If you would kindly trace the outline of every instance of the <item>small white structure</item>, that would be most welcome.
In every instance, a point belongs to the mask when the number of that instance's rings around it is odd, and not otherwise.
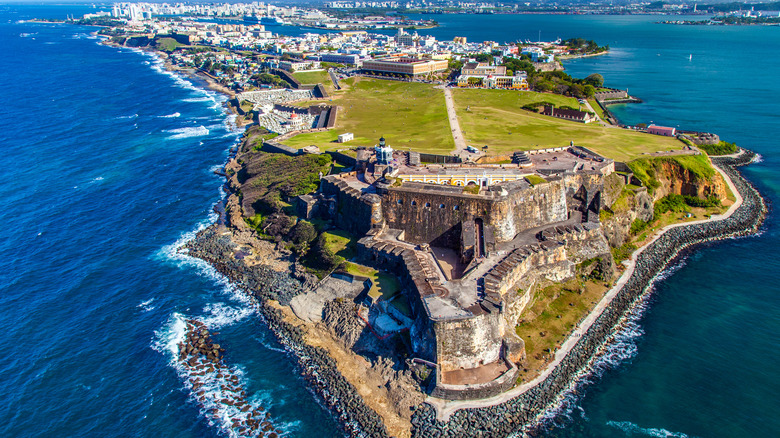
[[[353,133],[347,133],[338,135],[338,142],[340,143],[344,143],[350,141],[354,139],[354,137]]]

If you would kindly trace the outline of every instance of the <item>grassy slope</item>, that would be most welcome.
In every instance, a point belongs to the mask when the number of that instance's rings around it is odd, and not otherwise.
[[[367,79],[362,79],[345,91],[335,93],[333,103],[340,106],[336,127],[330,131],[298,135],[284,142],[293,147],[316,145],[323,149],[334,149],[356,146],[374,146],[381,135],[385,137],[389,145],[399,149],[411,148],[418,151],[435,153],[448,154],[455,148],[450,129],[442,90],[434,89],[430,84],[412,83]],[[347,144],[335,143],[338,133],[353,132],[356,138]]]
[[[566,146],[571,141],[578,145],[585,146],[616,160],[627,161],[638,157],[644,152],[651,152],[681,148],[683,144],[675,139],[634,132],[615,128],[608,128],[595,124],[583,124],[544,116],[521,109],[524,104],[540,101],[547,101],[578,108],[576,99],[550,94],[496,90],[454,90],[455,101],[461,127],[468,143],[477,146],[489,145],[491,155],[518,150]]]

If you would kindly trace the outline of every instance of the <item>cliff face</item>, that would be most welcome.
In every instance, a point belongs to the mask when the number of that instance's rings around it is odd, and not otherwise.
[[[656,179],[662,184],[655,190],[653,198],[657,200],[669,194],[697,196],[701,198],[716,197],[721,200],[725,200],[727,196],[726,186],[721,176],[717,172],[709,178],[705,178],[682,166],[673,161],[663,161],[658,164],[656,175]]]
[[[654,214],[654,202],[670,194],[694,196],[701,198],[716,197],[724,201],[727,196],[726,185],[721,176],[711,168],[705,156],[685,156],[679,160],[664,158],[638,160],[639,164],[633,167],[636,175],[627,178],[638,184],[641,179],[653,188],[652,193],[645,187],[635,188],[626,184],[626,178],[618,174],[611,174],[605,179],[604,198],[607,213],[602,215],[602,226],[604,234],[611,247],[619,247],[628,240],[631,225],[635,220],[652,221]]]

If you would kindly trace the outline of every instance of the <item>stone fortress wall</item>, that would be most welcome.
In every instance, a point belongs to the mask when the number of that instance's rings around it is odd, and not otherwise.
[[[328,176],[322,179],[321,196],[337,226],[363,238],[358,241],[358,261],[369,266],[392,272],[399,277],[413,314],[410,330],[411,346],[415,357],[435,364],[435,380],[429,392],[435,396],[459,400],[497,395],[514,385],[518,372],[516,364],[524,357],[524,342],[513,333],[517,318],[530,300],[534,285],[567,280],[575,276],[575,264],[593,256],[609,256],[609,249],[597,223],[605,172],[614,169],[611,162],[598,161],[570,148],[539,157],[536,162],[556,162],[558,170],[544,173],[544,181],[531,184],[532,179],[508,178],[497,184],[483,184],[477,194],[457,185],[398,181],[392,172],[386,179],[369,170]],[[451,279],[430,247],[448,248],[459,254],[464,271]],[[437,172],[441,175],[474,173],[468,169],[433,168],[417,169],[418,173]],[[529,174],[518,166],[516,170],[498,170],[503,175]],[[564,228],[538,232],[546,227],[564,224]]]

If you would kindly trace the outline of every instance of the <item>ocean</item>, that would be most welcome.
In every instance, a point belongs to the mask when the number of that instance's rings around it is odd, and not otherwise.
[[[227,351],[227,360],[254,405],[268,410],[272,424],[293,437],[339,437],[339,428],[298,377],[295,368],[241,295],[205,263],[177,255],[174,249],[216,218],[211,207],[220,199],[222,178],[212,173],[224,164],[241,134],[223,108],[224,98],[196,81],[165,72],[157,59],[142,52],[99,45],[90,28],[59,24],[21,23],[24,19],[90,12],[88,6],[4,6],[0,6],[0,93],[6,103],[0,108],[0,198],[5,206],[0,212],[0,352],[0,380],[6,400],[0,407],[0,436],[122,436],[197,437],[222,436],[229,418],[213,419],[188,393],[182,369],[176,366],[173,351],[186,317],[204,320]],[[780,381],[776,378],[780,305],[776,250],[780,245],[775,211],[771,211],[760,235],[709,244],[687,254],[656,282],[651,295],[586,382],[547,420],[543,435],[553,437],[738,437],[777,436],[780,432]],[[612,46],[611,54],[565,63],[568,73],[578,76],[601,72],[609,85],[627,89],[645,102],[613,109],[626,123],[649,122],[713,132],[761,154],[763,160],[743,170],[772,204],[777,199],[780,163],[776,134],[780,126],[775,93],[780,61],[775,55],[780,39],[777,27],[687,27],[655,24],[659,16],[479,16],[439,15],[440,28],[420,32],[444,39],[464,35],[470,40],[514,41],[520,39],[584,37]],[[292,34],[306,30],[286,27],[273,30]],[[210,398],[206,409],[221,408]]]

